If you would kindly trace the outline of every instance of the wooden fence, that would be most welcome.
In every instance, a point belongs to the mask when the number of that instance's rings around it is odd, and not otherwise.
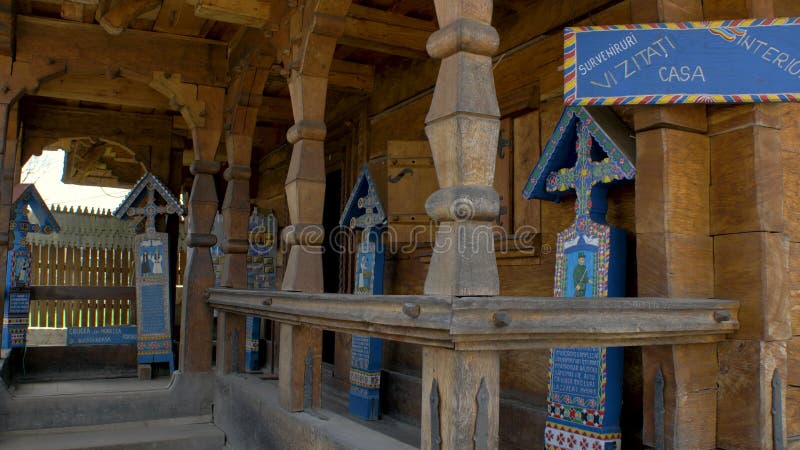
[[[31,291],[29,322],[31,327],[55,328],[70,327],[91,327],[135,324],[136,318],[135,288],[127,286],[121,287],[41,286],[32,286]]]
[[[30,304],[29,327],[53,328],[72,327],[91,327],[136,324],[135,300],[131,299],[105,300],[92,299],[90,300],[32,300]]]
[[[32,245],[31,283],[33,290],[30,307],[29,326],[50,328],[71,327],[88,327],[136,324],[135,285],[133,251],[127,248],[84,247],[47,243]],[[184,251],[178,251],[178,262],[177,284],[181,285],[185,268],[186,255]],[[131,289],[118,289],[113,292],[102,288],[127,288]],[[64,288],[72,293],[66,295]],[[37,286],[47,288],[37,290]]]

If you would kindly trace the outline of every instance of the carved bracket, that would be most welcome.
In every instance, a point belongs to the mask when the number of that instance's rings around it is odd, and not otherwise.
[[[198,100],[197,91],[197,85],[181,82],[181,74],[172,74],[168,72],[163,72],[157,71],[153,73],[153,77],[149,84],[150,87],[166,96],[169,100],[171,107],[180,111],[187,124],[191,128],[197,128],[205,126],[206,107],[205,102]]]

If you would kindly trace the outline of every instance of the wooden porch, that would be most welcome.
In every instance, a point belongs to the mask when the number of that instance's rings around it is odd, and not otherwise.
[[[409,443],[343,416],[323,401],[325,391],[340,392],[349,379],[350,335],[385,338],[392,356],[387,415],[418,432],[422,449],[541,448],[541,405],[529,405],[546,395],[547,349],[602,346],[627,347],[632,420],[624,428],[626,444],[651,448],[791,448],[800,444],[800,321],[796,267],[799,220],[795,210],[800,163],[796,105],[675,106],[612,107],[636,141],[636,183],[609,190],[609,222],[625,230],[631,247],[626,298],[553,299],[555,237],[573,218],[572,204],[521,200],[520,193],[563,109],[563,26],[800,15],[800,7],[789,1],[734,2],[711,0],[365,0],[235,1],[0,0],[0,157],[0,279],[6,276],[12,186],[29,157],[54,148],[66,148],[65,182],[129,188],[145,171],[157,175],[187,206],[185,240],[176,217],[158,224],[173,240],[185,242],[185,258],[172,269],[182,280],[178,345],[179,369],[168,388],[146,392],[83,392],[67,397],[0,394],[0,431],[86,426],[203,416],[220,428],[232,448],[409,448]],[[90,266],[69,265],[66,250],[51,273],[88,280],[79,286],[58,286],[45,271],[33,293],[38,324],[133,324],[125,312],[133,309],[129,253],[110,253],[114,263],[95,256]],[[331,254],[330,213],[337,217],[363,165],[374,172],[399,249],[387,257],[387,295],[353,295],[353,251]],[[248,219],[252,205],[273,210],[281,227],[280,290],[247,290]],[[244,373],[246,316],[268,319],[278,332],[277,381]],[[226,259],[216,288],[210,249],[218,243]],[[50,404],[58,414],[38,425],[37,412]],[[211,231],[218,211],[225,221],[221,242]],[[79,416],[79,401],[89,405],[96,415]],[[106,287],[96,276],[111,265]],[[131,411],[113,407],[124,400]]]

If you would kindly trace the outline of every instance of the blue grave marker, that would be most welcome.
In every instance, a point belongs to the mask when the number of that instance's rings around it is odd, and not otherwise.
[[[276,278],[277,222],[273,213],[264,214],[254,207],[248,222],[248,237],[249,245],[246,266],[248,288],[276,290]],[[245,350],[246,370],[255,372],[261,370],[259,351],[261,336],[261,318],[249,316],[246,319],[246,346]],[[219,244],[223,239],[223,215],[217,214],[212,232],[216,235],[218,244],[211,248],[212,262],[215,273],[215,286],[219,288],[225,256]]]
[[[524,189],[523,196],[528,199],[535,198],[558,201],[568,195],[575,194],[575,220],[571,226],[559,233],[557,241],[554,297],[592,297],[625,296],[625,232],[607,224],[605,218],[607,210],[606,189],[608,185],[632,179],[636,173],[632,158],[634,143],[627,129],[609,109],[567,107]],[[548,373],[549,377],[545,434],[545,449],[594,450],[620,449],[621,444],[620,418],[623,362],[623,348],[593,347],[554,349],[550,352]]]
[[[8,349],[25,347],[28,327],[30,300],[30,283],[31,255],[30,249],[26,240],[28,233],[42,233],[47,234],[60,231],[60,227],[42,199],[33,184],[19,184],[13,187],[12,197],[10,230],[13,235],[12,244],[7,256],[6,283],[4,287],[5,292],[4,317],[2,329],[2,349]],[[35,219],[35,223],[31,223],[28,216],[29,209]]]
[[[161,214],[184,214],[183,208],[174,196],[155,175],[148,173],[139,180],[114,213],[119,220],[142,216],[145,223],[144,232],[135,236],[135,270],[137,305],[137,360],[139,365],[164,362],[169,363],[170,373],[174,370],[173,331],[172,325],[173,321],[170,294],[170,286],[175,281],[170,279],[169,270],[168,234],[156,231],[156,217]]]
[[[355,280],[354,293],[364,295],[383,294],[384,249],[381,240],[381,234],[386,223],[386,217],[369,171],[368,167],[364,166],[344,210],[340,221],[340,225],[363,231],[356,257]],[[380,375],[382,363],[382,340],[364,336],[352,335],[349,407],[350,414],[366,420],[377,420],[379,416]]]
[[[275,269],[277,222],[275,216],[271,212],[266,215],[254,207],[249,220],[249,246],[247,260],[247,276],[248,288],[275,290],[276,286]],[[261,319],[256,317],[246,317],[246,368],[250,371],[257,371],[261,370],[259,355],[259,345],[261,337]]]
[[[800,17],[763,19],[570,27],[564,30],[564,99],[566,105],[600,105],[716,103],[795,102],[800,100]]]

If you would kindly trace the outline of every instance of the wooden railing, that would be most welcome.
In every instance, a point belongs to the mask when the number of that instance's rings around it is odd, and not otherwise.
[[[515,297],[381,296],[224,289],[208,289],[206,302],[218,312],[216,355],[216,372],[221,375],[242,370],[244,344],[240,328],[243,316],[250,315],[274,320],[280,328],[279,396],[282,407],[289,411],[301,411],[321,406],[321,329],[369,336],[422,345],[422,449],[455,448],[441,445],[444,434],[451,433],[463,420],[480,422],[487,433],[472,436],[485,444],[474,448],[497,448],[499,424],[499,351],[539,349],[558,347],[635,346],[714,343],[738,329],[738,302],[710,299],[644,298],[599,298],[571,299]],[[442,403],[479,405],[468,410],[438,407]]]
[[[32,287],[29,318],[29,326],[45,328],[80,327],[92,327],[136,324],[135,287],[129,287],[36,286],[35,286]]]
[[[272,291],[222,289],[209,289],[207,296],[211,307],[229,314],[258,316],[282,323],[371,336],[398,341],[459,350],[514,350],[562,347],[661,345],[720,341],[738,328],[738,302],[712,299],[640,298],[568,299],[524,297],[473,297],[322,294]]]

